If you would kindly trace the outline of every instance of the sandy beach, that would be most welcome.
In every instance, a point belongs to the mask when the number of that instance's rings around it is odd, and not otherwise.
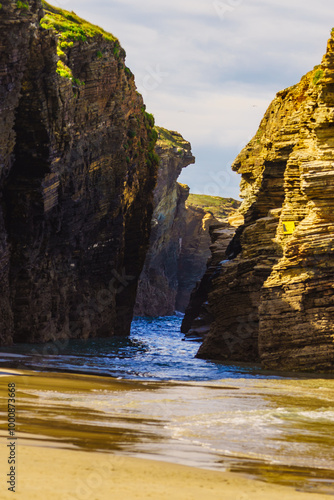
[[[102,500],[106,499],[121,500],[211,500],[318,500],[328,498],[326,494],[301,491],[294,485],[284,486],[278,482],[255,480],[242,474],[220,470],[214,470],[169,462],[133,457],[136,444],[136,426],[142,426],[142,419],[135,420],[131,412],[128,427],[124,418],[119,427],[113,428],[111,419],[101,420],[103,412],[89,411],[86,399],[91,396],[96,402],[99,394],[108,394],[108,399],[117,392],[122,402],[130,386],[140,398],[147,398],[155,385],[151,387],[137,382],[73,374],[38,372],[19,370],[2,369],[0,380],[1,420],[0,451],[1,476],[0,485],[0,498],[13,498],[13,492],[8,490],[6,475],[9,471],[8,457],[10,440],[7,421],[8,384],[15,383],[16,396],[15,463],[15,498],[22,500]],[[153,432],[149,437],[149,447],[158,446],[160,442]],[[126,440],[130,440],[126,451],[119,446]],[[148,420],[147,424],[152,427],[153,421]]]
[[[19,451],[18,479],[15,498],[22,500],[46,499],[51,500],[102,500],[106,499],[121,500],[242,500],[317,500],[326,498],[326,495],[301,492],[297,492],[293,488],[247,479],[233,473],[211,471],[168,463],[100,453],[21,445]],[[6,491],[2,474],[1,499],[13,499],[13,492]],[[5,445],[2,440],[0,457],[3,471],[6,460]]]

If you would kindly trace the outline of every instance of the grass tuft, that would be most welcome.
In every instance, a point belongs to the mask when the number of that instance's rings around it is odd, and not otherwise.
[[[318,84],[320,79],[322,78],[324,73],[322,69],[317,69],[315,72],[313,79],[313,84],[316,85]]]
[[[29,10],[29,8],[30,8],[28,4],[19,0],[16,3],[17,8],[23,10]]]

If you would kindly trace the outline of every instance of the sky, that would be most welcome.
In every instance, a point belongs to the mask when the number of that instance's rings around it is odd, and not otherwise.
[[[254,135],[267,108],[277,92],[298,82],[303,75],[321,62],[334,20],[334,7],[331,0],[195,0],[50,0],[52,4],[74,12],[115,35],[127,53],[126,64],[134,72],[137,88],[142,94],[148,111],[154,115],[157,125],[180,132],[191,144],[196,163],[184,169],[178,181],[188,184],[192,193],[239,198],[240,176],[231,170],[231,162]]]

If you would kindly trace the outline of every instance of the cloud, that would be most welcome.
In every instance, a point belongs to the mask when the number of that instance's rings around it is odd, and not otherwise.
[[[185,138],[191,140],[194,146],[204,146],[234,147],[242,142],[246,143],[256,132],[260,121],[272,96],[263,97],[252,93],[245,88],[242,96],[234,89],[227,93],[201,91],[185,97],[180,101],[179,97],[158,91],[152,98],[148,95],[146,100],[150,109],[154,109],[157,123],[171,129],[176,120],[180,125],[180,129]],[[169,110],[165,105],[168,101]]]
[[[302,75],[321,62],[332,27],[330,21],[333,11],[332,0],[305,1],[301,0],[181,0],[95,0],[58,0],[58,4],[103,27],[118,37],[127,53],[127,64],[135,74],[138,90],[142,92],[149,111],[154,114],[159,125],[179,131],[186,139],[191,141],[194,152],[199,151],[198,165],[184,173],[190,186],[203,186],[203,178],[218,169],[238,147],[254,134],[266,109],[276,92],[299,81]],[[226,187],[226,195],[237,190],[238,179],[236,175]],[[208,155],[206,165],[204,153]]]

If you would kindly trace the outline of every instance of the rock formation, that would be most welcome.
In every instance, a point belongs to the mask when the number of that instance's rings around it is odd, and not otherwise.
[[[334,372],[334,343],[333,338],[334,302],[334,168],[334,41],[332,33],[323,62],[302,78],[300,83],[279,93],[269,107],[255,136],[235,160],[232,168],[242,175],[241,191],[244,201],[241,210],[245,217],[245,224],[239,228],[228,250],[230,260],[222,266],[209,295],[209,303],[215,318],[197,356],[208,358],[252,361],[260,359],[265,368],[303,371],[312,370]]]
[[[211,257],[208,261],[206,269],[201,279],[196,285],[193,290],[190,297],[189,303],[185,311],[185,315],[182,322],[181,332],[185,333],[187,338],[203,339],[209,332],[213,317],[208,301],[208,295],[212,285],[212,280],[216,278],[222,265],[227,260],[226,251],[234,235],[236,228],[241,222],[239,217],[236,223],[231,224],[226,220],[211,226],[209,230],[211,241],[209,249],[211,253]],[[239,205],[241,203],[235,202]]]
[[[185,312],[187,305],[188,305],[191,293],[196,284],[202,277],[206,268],[207,261],[210,255],[209,244],[210,246],[210,227],[218,222],[212,213],[201,208],[190,204],[187,198],[186,205],[182,211],[179,225],[180,237],[180,252],[177,263],[178,275],[178,284],[175,305],[175,310],[181,312]]]
[[[200,307],[207,299],[207,288],[205,284],[214,266],[220,261],[219,255],[224,255],[224,248],[233,236],[234,230],[227,221],[227,216],[232,217],[240,205],[240,201],[229,198],[224,198],[216,196],[190,194],[186,202],[186,209],[184,218],[183,239],[182,249],[179,260],[179,285],[176,306],[176,310],[184,312],[188,307],[188,312],[183,322],[182,332],[191,318],[198,316]],[[194,291],[193,300],[189,304],[192,291]],[[212,260],[208,261],[212,254]]]
[[[196,194],[190,193],[187,199],[186,204],[187,208],[192,208],[203,209],[207,213],[212,213],[218,222],[222,222],[233,217],[235,215],[237,215],[237,210],[240,206],[241,202],[232,198],[224,198],[219,196],[215,196],[200,194]]]
[[[148,246],[153,196],[158,162],[154,150],[156,135],[153,117],[146,113],[141,96],[137,93],[132,73],[124,64],[125,53],[116,38],[70,13],[44,3],[45,17],[40,0],[20,1],[2,0],[0,14],[0,182],[1,195],[0,216],[0,343],[48,341],[63,337],[126,335],[129,331],[138,280]]]
[[[235,212],[240,203],[236,200],[210,196],[189,194],[189,187],[176,182],[182,169],[196,161],[191,152],[191,145],[178,133],[157,126],[158,138],[155,150],[160,159],[157,184],[154,193],[154,209],[149,250],[139,282],[135,310],[135,315],[142,316],[164,316],[173,315],[175,311],[184,312],[189,302],[191,293],[196,284],[202,277],[205,271],[208,258],[211,254],[209,248],[210,242],[209,227],[219,223],[221,216]]]
[[[140,278],[135,309],[135,315],[148,316],[162,316],[174,314],[175,310],[176,297],[178,289],[178,261],[182,246],[182,235],[183,220],[185,213],[185,202],[189,193],[188,186],[178,184],[177,180],[183,168],[196,161],[191,152],[191,145],[179,133],[161,128],[157,128],[158,138],[155,150],[160,159],[157,184],[154,193],[154,209],[149,251],[147,255],[144,268]]]

